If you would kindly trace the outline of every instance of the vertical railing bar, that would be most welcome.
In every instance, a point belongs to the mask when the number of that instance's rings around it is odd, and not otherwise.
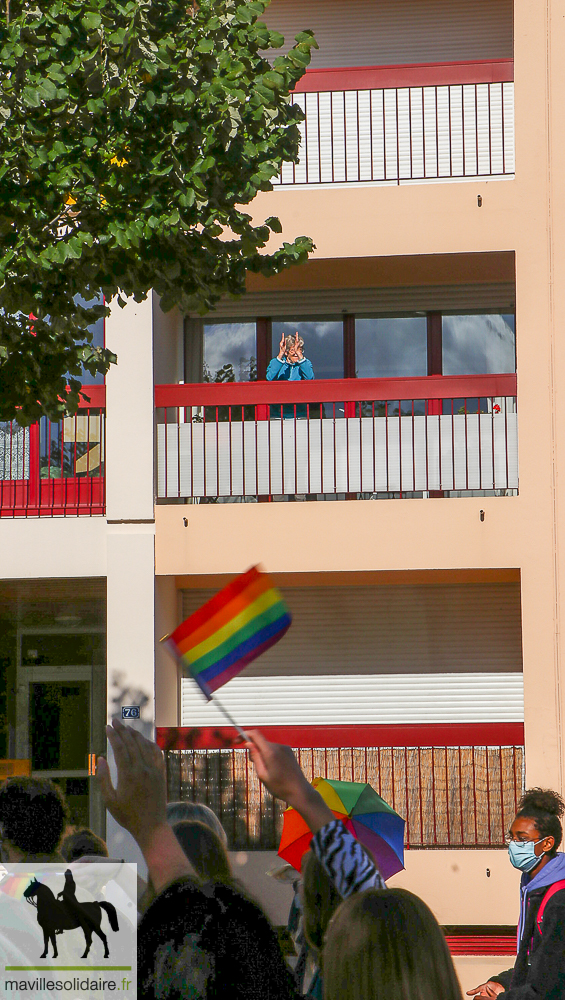
[[[488,840],[489,846],[492,842],[491,825],[491,814],[490,791],[490,778],[489,755],[489,747],[485,745],[485,761],[487,801],[487,814],[488,836]]]
[[[219,431],[219,407],[217,404],[215,409],[216,423],[216,488],[217,496],[220,497],[220,454]],[[180,442],[180,428],[179,430],[179,444]],[[179,489],[180,487],[180,476],[179,478]]]
[[[294,423],[294,453],[295,475],[294,483],[295,487],[295,494],[298,494],[298,458],[297,454],[298,450],[298,440],[297,407],[296,402],[293,406],[294,416],[293,414]]]
[[[421,747],[419,744],[418,749],[418,778],[419,800],[420,826],[420,833],[421,843],[423,846],[424,840],[423,806],[422,772],[421,761]]]
[[[506,174],[505,135],[505,127],[504,104],[504,82],[501,82],[501,126],[502,132],[501,136],[502,150],[502,175]]]
[[[499,760],[500,782],[501,811],[502,840],[504,841],[505,828],[504,797],[503,771],[502,752],[502,746],[499,746]]]
[[[348,174],[348,154],[347,131],[347,122],[346,105],[345,92],[343,92],[343,116],[344,138],[344,158],[345,176],[345,180],[347,183],[349,179]]]
[[[424,179],[427,179],[426,150],[426,127],[425,114],[424,91],[424,85],[421,88],[421,99],[422,121],[422,143],[423,165],[423,169]]]
[[[463,813],[464,811],[463,800],[462,777],[462,773],[461,754],[462,748],[460,745],[457,749],[458,753],[458,763],[459,785],[460,822],[461,834],[461,844],[463,847],[465,842],[464,829]]]
[[[385,403],[385,448],[386,470],[386,481],[387,493],[390,493],[389,461],[388,430],[388,404],[389,400],[388,399],[384,401]]]
[[[478,422],[478,451],[479,473],[479,489],[483,489],[482,460],[482,443],[481,445],[482,427],[481,398],[479,395],[478,400],[478,414],[477,418]]]
[[[409,797],[408,767],[408,761],[407,746],[404,747],[405,771],[405,787],[406,803],[405,807],[406,813],[406,825],[405,829],[406,833],[406,845],[409,849],[410,843],[410,820]]]
[[[454,408],[454,404],[455,400],[453,398],[451,401],[451,425],[452,423],[451,432],[452,458],[452,488],[455,492],[456,488],[455,463],[455,440]]]
[[[399,130],[399,114],[398,93],[399,89],[397,86],[395,89],[396,117],[396,156],[397,158],[396,163],[397,185],[400,185],[400,153]]]
[[[415,428],[414,399],[412,399],[412,443],[412,453],[413,475],[413,491],[416,492],[416,466],[415,457],[416,451],[415,432]]]
[[[403,478],[402,455],[402,420],[401,401],[399,398],[398,403],[398,423],[399,445],[399,475],[400,497],[402,499],[403,491]]]
[[[310,435],[310,405],[308,402],[306,406],[307,434],[307,473],[308,495],[311,495],[311,458]]]
[[[446,806],[447,828],[447,834],[448,846],[451,846],[451,805],[449,791],[449,779],[448,756],[448,749],[446,745],[445,750],[445,769],[446,791]]]
[[[474,816],[475,840],[474,846],[478,846],[478,832],[477,809],[477,798],[476,775],[476,747],[472,746],[472,768],[473,790]]]
[[[440,177],[439,156],[439,129],[438,106],[438,87],[437,85],[434,86],[435,104],[435,126],[436,148],[436,177]]]
[[[497,482],[496,472],[495,449],[494,420],[495,420],[494,401],[495,397],[491,397],[491,436],[492,458],[493,484],[493,491],[497,488],[496,482]]]
[[[357,155],[358,177],[358,181],[361,181],[361,172],[360,149],[360,130],[359,107],[359,90],[355,91],[356,97],[356,107],[357,129]]]
[[[334,127],[333,104],[333,91],[330,91],[330,136],[331,158],[331,164],[332,184],[335,180],[335,164],[334,141]]]
[[[468,419],[467,396],[464,399],[464,408],[465,430],[465,452],[466,474],[466,490],[469,491],[469,459],[468,436]]]
[[[333,420],[333,442],[334,464],[334,494],[337,495],[338,491],[337,487],[338,483],[337,470],[337,458],[336,435],[336,422],[335,399],[332,404]]]
[[[370,175],[371,180],[375,180],[374,173],[374,161],[373,138],[373,91],[371,87],[369,90],[369,128],[370,150],[370,160],[371,164]]]
[[[432,794],[433,816],[433,829],[434,845],[437,846],[437,827],[436,804],[436,791],[435,768],[435,749],[432,745],[431,750],[432,772]]]
[[[508,449],[508,397],[504,397],[504,410],[505,432],[505,458],[506,480],[506,489],[509,489],[509,472]]]
[[[476,175],[479,176],[479,131],[478,108],[478,86],[475,82],[474,86],[475,104],[475,133],[476,155]]]
[[[233,496],[233,443],[232,412],[232,406],[229,404],[228,409],[229,447],[229,465],[230,487],[230,496]]]
[[[453,160],[452,137],[452,125],[451,102],[451,85],[447,85],[448,103],[448,131],[449,151],[450,169],[449,176],[453,178]]]
[[[317,92],[317,115],[318,137],[318,172],[319,182],[322,183],[322,170],[321,141],[320,109],[320,94],[321,93]]]
[[[409,175],[410,179],[413,179],[413,142],[412,117],[411,112],[412,108],[411,106],[412,88],[408,87],[408,99],[409,121],[409,132],[410,154],[410,162]]]
[[[487,83],[488,91],[488,122],[489,144],[489,174],[493,175],[492,174],[492,114],[491,110],[492,90],[492,83]]]

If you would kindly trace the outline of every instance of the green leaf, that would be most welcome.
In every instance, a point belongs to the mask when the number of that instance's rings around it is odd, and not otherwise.
[[[92,11],[82,15],[81,20],[82,24],[86,31],[90,32],[95,30],[100,27],[102,19],[99,13]]]

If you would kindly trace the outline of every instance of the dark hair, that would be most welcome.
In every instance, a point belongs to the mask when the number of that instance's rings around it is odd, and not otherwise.
[[[60,852],[64,859],[69,862],[77,860],[84,856],[91,856],[108,857],[108,850],[104,841],[88,828],[84,828],[69,834],[64,838],[60,848]]]
[[[191,862],[197,875],[205,882],[231,881],[232,875],[227,853],[218,835],[205,823],[195,820],[185,820],[174,824],[172,828],[185,854]]]
[[[0,788],[0,822],[3,827],[3,836],[18,849],[26,854],[53,854],[59,845],[68,816],[67,804],[59,787],[49,779],[25,777],[8,778]]]
[[[531,819],[542,837],[553,836],[555,843],[548,856],[553,858],[562,840],[563,831],[560,818],[565,811],[565,803],[558,793],[549,789],[533,788],[525,791],[519,803],[516,818],[521,817]]]
[[[444,935],[430,910],[422,900],[408,891],[400,889],[370,889],[350,897],[342,903],[329,925],[323,952],[324,1000],[350,1000],[361,997],[365,1000],[430,1000],[461,1000],[461,991]]]
[[[247,898],[235,886],[217,883],[199,887],[193,880],[184,878],[169,885],[156,897],[142,918],[138,930],[138,981],[140,995],[172,1000],[187,996],[200,1000],[210,996],[230,998],[277,998],[288,1000],[295,996],[288,967],[282,955],[276,934],[259,906]]]
[[[341,903],[342,899],[329,877],[324,867],[313,852],[309,850],[303,855],[301,868],[303,895],[303,925],[304,935],[309,946],[316,952],[321,951],[325,933],[331,918]]]

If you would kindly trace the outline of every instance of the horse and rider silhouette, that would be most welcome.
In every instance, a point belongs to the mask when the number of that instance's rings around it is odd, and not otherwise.
[[[44,958],[48,957],[49,940],[51,940],[54,958],[58,957],[56,935],[70,929],[81,927],[85,937],[85,950],[81,958],[87,958],[91,947],[93,932],[100,938],[104,946],[104,957],[109,958],[108,940],[101,928],[102,910],[106,911],[112,931],[119,931],[116,908],[109,901],[80,903],[76,897],[76,887],[71,869],[65,871],[65,885],[63,890],[55,897],[51,889],[34,878],[24,891],[23,895],[26,901],[37,908],[37,920],[43,931],[44,943],[44,950],[40,957]]]

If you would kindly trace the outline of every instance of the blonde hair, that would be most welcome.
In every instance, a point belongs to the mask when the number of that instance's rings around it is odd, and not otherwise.
[[[294,335],[287,335],[285,338],[285,347],[287,352],[296,347],[300,348],[304,348],[304,342],[303,338],[299,336],[297,344],[296,339]]]
[[[385,997],[389,1000],[462,1000],[460,987],[443,933],[432,913],[423,901],[408,891],[400,889],[370,889],[350,897],[340,905],[329,925],[323,948],[322,967],[325,1000],[381,1000]]]

